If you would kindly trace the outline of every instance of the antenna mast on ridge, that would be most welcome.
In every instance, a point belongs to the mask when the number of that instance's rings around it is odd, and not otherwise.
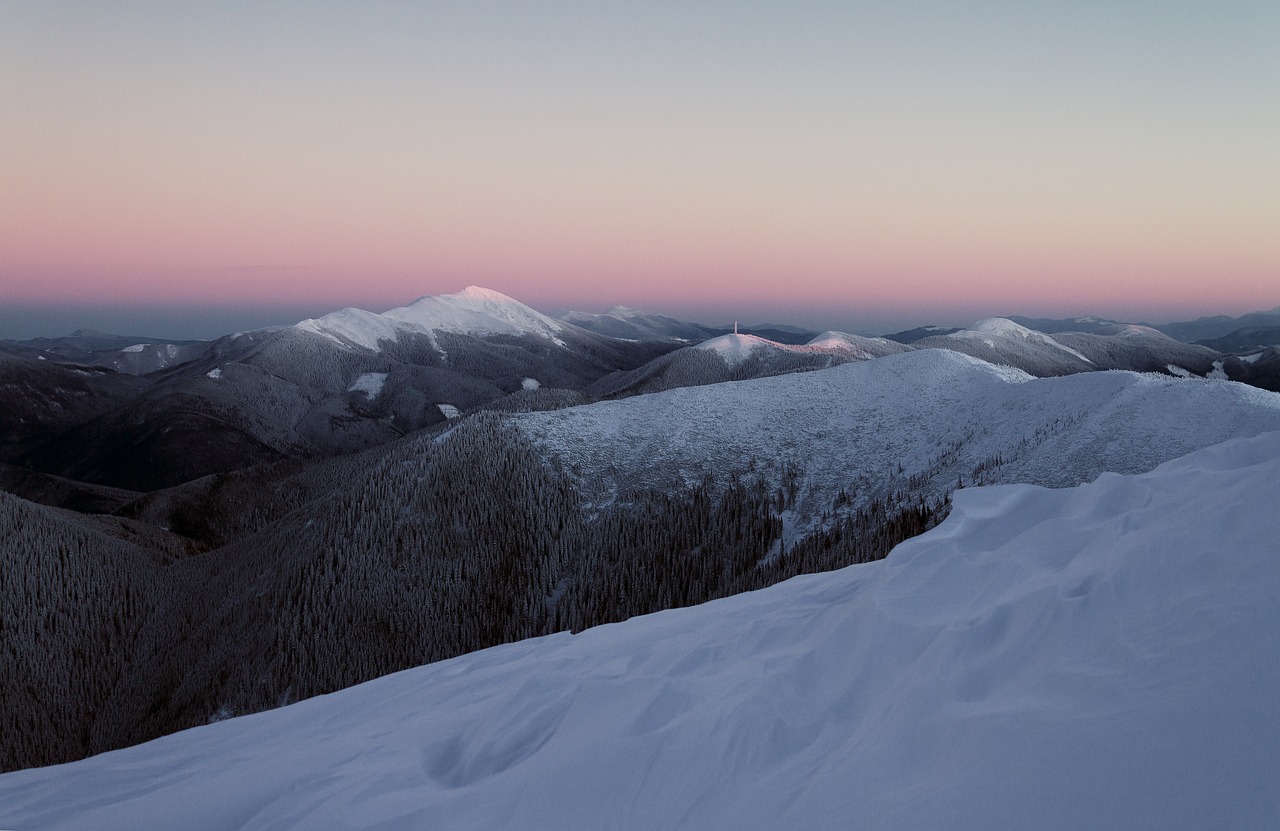
[[[734,335],[738,335],[738,323],[736,320],[734,323]]]

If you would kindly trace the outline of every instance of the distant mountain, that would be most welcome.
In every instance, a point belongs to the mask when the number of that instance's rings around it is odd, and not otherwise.
[[[1274,309],[1246,314],[1239,317],[1220,316],[1204,317],[1192,321],[1163,324],[1152,324],[1155,328],[1180,341],[1191,343],[1226,337],[1240,329],[1280,327],[1280,305]]]
[[[191,360],[203,353],[209,344],[202,341],[178,341],[136,336],[123,336],[89,330],[78,330],[67,337],[38,338],[22,341],[0,340],[0,352],[34,359],[89,366],[105,367],[120,372],[136,375],[146,374]]]
[[[484,337],[497,336],[530,336],[550,341],[559,346],[567,346],[560,336],[568,329],[566,325],[498,292],[476,286],[470,286],[455,294],[422,297],[407,306],[396,308],[380,314],[354,308],[346,308],[317,319],[305,320],[295,326],[298,330],[317,333],[338,343],[378,351],[382,341],[396,342],[408,334],[424,334],[431,338],[433,333],[444,332]]]
[[[538,388],[580,390],[607,373],[634,368],[677,346],[673,343],[633,343],[607,337],[547,317],[495,291],[472,287],[456,294],[425,298],[382,314],[349,308],[293,326],[234,334],[198,346],[198,351],[180,364],[147,375],[126,392],[94,406],[88,391],[55,411],[39,403],[60,391],[107,384],[103,370],[67,368],[50,361],[11,358],[11,373],[22,367],[26,404],[11,412],[19,442],[3,451],[2,461],[54,475],[117,488],[147,491],[210,474],[286,458],[313,458],[377,445],[511,395]]]
[[[671,340],[687,342],[698,342],[719,334],[721,330],[695,323],[679,320],[663,315],[645,312],[616,304],[604,313],[565,311],[557,316],[560,320],[609,337],[637,340]]]
[[[925,338],[937,336],[944,336],[961,330],[955,327],[925,326],[882,336],[886,339],[905,344],[912,344]]]
[[[781,343],[750,334],[724,334],[660,357],[636,369],[604,376],[587,390],[597,397],[618,397],[649,393],[679,387],[720,383],[830,367],[854,360],[865,360],[906,350],[903,345],[883,339],[828,332],[803,345]]]
[[[1016,367],[1039,377],[1062,375],[1090,371],[1097,368],[1089,359],[1079,352],[1060,343],[1049,335],[1031,330],[1005,318],[990,318],[976,323],[970,328],[916,340],[912,345],[917,348],[938,348],[955,350],[992,363]]]
[[[1110,320],[1093,316],[1063,319],[1047,318],[1036,318],[1013,315],[1009,315],[1007,318],[1027,328],[1049,334],[1055,334],[1063,332],[1075,332],[1110,335],[1127,325],[1126,322]]]
[[[1270,347],[1280,346],[1280,324],[1272,326],[1255,326],[1238,329],[1222,337],[1198,341],[1199,345],[1224,353],[1232,353],[1249,352]]]

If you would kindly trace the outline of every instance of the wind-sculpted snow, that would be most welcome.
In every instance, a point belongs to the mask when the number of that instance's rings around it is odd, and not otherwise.
[[[695,483],[709,470],[721,475],[762,473],[778,483],[788,468],[798,471],[801,483],[796,512],[801,523],[814,521],[843,490],[853,497],[848,506],[895,489],[938,494],[964,482],[1026,482],[1057,486],[1078,484],[1106,471],[1137,472],[1216,441],[1280,428],[1280,396],[1241,385],[1122,372],[1091,372],[1059,378],[1033,379],[1021,370],[999,367],[947,350],[923,350],[801,374],[688,388],[522,417],[516,424],[575,474],[587,500],[606,503],[628,489]]]
[[[268,713],[225,721],[65,766],[0,776],[0,827],[13,828],[171,829],[490,828],[740,829],[823,828],[1274,828],[1280,818],[1280,712],[1273,699],[1280,682],[1280,566],[1274,543],[1280,536],[1280,433],[1223,443],[1137,476],[1105,475],[1091,483],[1059,492],[1021,485],[962,490],[943,525],[898,547],[882,562],[793,579],[770,589],[604,627],[503,646],[395,675]]]

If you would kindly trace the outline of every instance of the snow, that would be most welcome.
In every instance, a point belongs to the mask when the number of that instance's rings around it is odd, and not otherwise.
[[[140,343],[121,348],[120,351],[128,353],[140,353],[150,344]]]
[[[316,319],[303,320],[294,327],[300,330],[317,334],[344,346],[354,345],[373,351],[378,351],[380,340],[396,340],[399,336],[400,327],[396,321],[375,313],[356,308],[348,307]]]
[[[1205,377],[1210,379],[1221,380],[1227,380],[1228,377],[1224,370],[1224,360],[1215,360],[1212,364],[1212,368],[1210,371]]]
[[[836,331],[827,331],[813,338],[807,345],[811,349],[841,353],[860,360],[867,360],[886,355],[910,350],[911,347],[881,337],[869,338]]]
[[[962,490],[947,521],[879,562],[791,580],[765,590],[599,628],[503,646],[397,674],[270,712],[223,721],[78,763],[0,775],[0,827],[112,831],[324,828],[449,829],[1106,828],[1273,828],[1280,803],[1280,711],[1273,699],[1280,682],[1280,565],[1274,550],[1280,531],[1280,433],[1223,443],[1137,476],[1108,475],[1066,491],[1018,485]]]
[[[557,336],[565,329],[564,324],[534,310],[514,299],[495,291],[475,286],[471,286],[455,294],[424,297],[405,307],[390,310],[382,316],[388,319],[403,322],[425,330],[437,330],[478,335],[519,335],[532,334],[546,338],[563,347],[566,343]]]
[[[981,463],[998,455],[1005,460],[985,480],[1063,486],[1087,481],[1105,470],[1137,472],[1211,443],[1280,428],[1280,395],[1231,382],[1186,383],[1169,376],[1110,371],[1037,379],[1020,370],[996,366],[951,350],[923,349],[812,372],[687,388],[547,412],[523,414],[510,421],[573,475],[586,503],[605,502],[618,492],[634,488],[669,489],[674,480],[696,485],[710,471],[722,485],[732,473],[779,482],[785,465],[798,466],[803,478],[796,506],[799,523],[816,522],[842,488],[858,495],[848,510],[920,473],[932,477],[928,491],[938,496]],[[901,481],[886,481],[885,473],[902,464]]]
[[[1190,371],[1182,367],[1172,364],[1170,364],[1165,367],[1171,374],[1181,378],[1189,378],[1194,377]]]
[[[755,335],[741,334],[726,334],[705,341],[689,348],[713,351],[720,355],[728,367],[733,368],[739,366],[749,358],[753,352],[761,348],[775,348],[783,346]]]
[[[530,377],[525,377],[521,382],[522,389],[527,390],[534,390],[539,389],[541,385],[540,382],[535,379]]]
[[[446,418],[451,420],[458,418],[461,414],[460,410],[455,406],[450,404],[441,403],[436,405],[439,410]]]
[[[826,332],[804,345],[783,344],[750,334],[727,334],[704,341],[689,348],[713,351],[722,357],[729,368],[736,368],[758,352],[768,350],[780,352],[837,354],[857,360],[867,360],[881,355],[904,351],[910,348],[882,338],[868,338],[837,332]]]
[[[473,285],[455,294],[422,297],[407,306],[393,309],[381,314],[355,308],[346,308],[319,318],[301,321],[294,328],[318,334],[345,346],[354,345],[377,352],[381,340],[396,340],[403,331],[428,335],[436,330],[481,336],[494,335],[534,335],[547,338],[561,346],[566,344],[557,335],[565,325],[498,292]]]
[[[220,368],[215,368],[206,373],[206,377],[213,380],[220,380],[223,376],[223,370]]]
[[[1257,362],[1261,358],[1263,354],[1262,352],[1258,352],[1250,355],[1240,356],[1240,360],[1244,362],[1252,364]]]
[[[363,374],[348,388],[348,392],[363,392],[370,401],[376,398],[381,393],[389,373],[369,372]]]
[[[1094,363],[1079,352],[1058,342],[1048,335],[1028,328],[1006,318],[989,318],[978,322],[968,329],[960,330],[945,336],[955,338],[979,339],[989,346],[995,348],[997,339],[1006,339],[1015,338],[1043,344],[1054,347],[1090,364]]]

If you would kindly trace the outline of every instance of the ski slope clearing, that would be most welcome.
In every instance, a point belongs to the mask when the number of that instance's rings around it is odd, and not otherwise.
[[[1023,485],[964,490],[943,525],[896,548],[886,561],[795,579],[766,590],[604,627],[504,646],[390,676],[267,713],[225,721],[73,764],[0,775],[0,827],[55,829],[449,829],[1104,828],[1274,828],[1280,819],[1280,710],[1273,703],[1280,676],[1280,566],[1274,546],[1280,535],[1280,433],[1213,446],[1136,477],[1108,474],[1087,485],[1058,491]]]
[[[692,485],[711,472],[723,483],[730,475],[763,476],[779,486],[789,477],[797,479],[796,519],[801,530],[829,510],[843,489],[849,510],[893,489],[938,496],[958,484],[1023,482],[1054,486],[1078,485],[1106,471],[1134,473],[1224,439],[1280,429],[1280,396],[1239,384],[1114,371],[1035,379],[1020,370],[997,366],[948,350],[926,349],[806,373],[687,388],[520,417],[515,424],[574,475],[586,500],[606,505],[630,489]]]

